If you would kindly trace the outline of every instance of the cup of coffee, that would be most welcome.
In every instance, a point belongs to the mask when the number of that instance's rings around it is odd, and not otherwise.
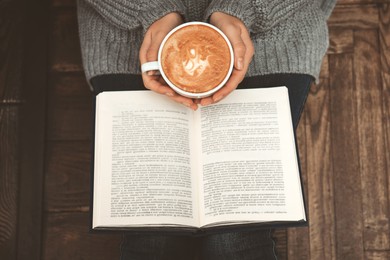
[[[214,26],[207,23],[199,22],[188,22],[180,25],[169,32],[163,40],[159,48],[158,57],[157,61],[148,62],[141,65],[142,72],[154,70],[159,71],[161,75],[168,85],[180,95],[191,98],[203,98],[211,95],[223,87],[229,78],[233,69],[234,57],[232,46],[225,34],[220,30]]]

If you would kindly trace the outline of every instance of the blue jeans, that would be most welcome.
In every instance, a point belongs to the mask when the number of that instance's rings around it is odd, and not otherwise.
[[[244,232],[229,232],[198,237],[182,236],[155,235],[135,234],[124,234],[121,246],[121,260],[187,260],[197,259],[202,260],[233,260],[260,259],[265,260],[272,259],[276,259],[275,244],[272,238],[272,232],[270,229]]]
[[[184,236],[124,233],[121,248],[121,260],[146,260],[153,259],[160,260],[164,259],[175,260],[188,260],[192,259],[207,260],[224,260],[235,259],[240,260],[259,259],[264,260],[277,259],[275,251],[275,244],[272,238],[272,229],[235,232],[228,232],[198,237]],[[294,129],[298,126],[299,119],[307,97],[313,80],[312,76],[297,74],[275,74],[273,75],[259,76],[247,78],[239,85],[239,88],[253,88],[279,86],[286,86],[289,90],[290,103]],[[141,77],[138,75],[124,75],[106,75],[94,77],[91,82],[96,93],[106,90],[140,90],[144,89]]]

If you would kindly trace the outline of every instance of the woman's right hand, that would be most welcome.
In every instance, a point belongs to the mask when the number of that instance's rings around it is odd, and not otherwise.
[[[182,17],[177,13],[169,13],[163,17],[152,24],[146,32],[144,38],[143,42],[140,49],[139,56],[141,65],[147,62],[153,61],[157,61],[158,57],[158,51],[161,44],[165,36],[174,28],[183,23]],[[198,109],[198,105],[192,99],[182,96],[178,94],[170,88],[164,80],[161,75],[156,75],[155,71],[149,71],[141,74],[145,87],[157,93],[162,94],[167,96],[173,100],[186,106],[194,110]]]

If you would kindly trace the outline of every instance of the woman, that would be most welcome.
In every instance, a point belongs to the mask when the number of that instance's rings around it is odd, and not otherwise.
[[[229,0],[152,0],[148,1],[136,0],[78,0],[78,13],[83,61],[87,79],[95,92],[111,89],[141,89],[146,88],[166,96],[192,109],[218,102],[238,87],[263,87],[285,85],[289,90],[292,118],[296,127],[312,81],[318,79],[322,60],[328,46],[327,20],[337,0],[243,0],[239,1]],[[212,96],[197,101],[178,95],[164,83],[160,76],[145,73],[141,75],[140,65],[148,61],[157,60],[158,49],[164,37],[171,29],[184,22],[196,20],[206,21],[221,29],[232,43],[235,59],[234,69],[231,77],[224,87]],[[125,235],[122,247],[122,259],[188,259],[196,253],[200,259],[276,259],[270,230],[260,231],[226,233],[198,238],[183,237],[136,235]]]

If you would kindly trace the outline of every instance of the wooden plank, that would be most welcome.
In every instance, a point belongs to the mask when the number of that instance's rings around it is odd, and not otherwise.
[[[93,96],[88,87],[83,74],[81,73],[51,73],[50,86],[48,105],[48,131],[47,136],[48,140],[91,140],[92,136],[93,122]]]
[[[355,44],[354,65],[357,104],[359,145],[360,170],[362,185],[362,195],[364,226],[364,248],[367,250],[379,250],[390,249],[390,239],[388,195],[386,160],[386,151],[384,142],[385,136],[385,130],[383,125],[382,100],[382,86],[380,66],[379,47],[377,30],[363,30],[361,31],[355,31]]]
[[[51,6],[54,7],[75,7],[76,5],[76,0],[51,0]]]
[[[390,259],[390,251],[366,251],[365,254],[365,260],[386,260]]]
[[[0,105],[0,187],[0,259],[15,259],[17,247],[16,243],[17,239],[17,220],[18,202],[17,198],[18,190],[19,152],[19,140],[18,136],[19,130],[19,108],[16,106],[10,106]]]
[[[54,142],[56,141],[48,143],[46,162],[45,199],[45,210],[51,212],[66,212],[75,211],[88,212],[89,208],[90,182],[89,184],[91,153],[91,142]]]
[[[328,21],[328,25],[331,27],[339,27],[351,29],[363,29],[378,28],[378,9],[376,5],[337,5],[334,9]]]
[[[19,166],[20,162],[19,149],[19,133],[20,127],[19,122],[21,98],[22,80],[22,69],[23,59],[22,55],[23,49],[22,45],[23,41],[21,32],[23,28],[22,24],[23,14],[20,1],[2,1],[0,9],[0,259],[15,259],[17,254],[17,224],[19,181]]]
[[[29,40],[24,40],[23,94],[25,103],[21,107],[21,120],[20,135],[21,149],[20,180],[19,185],[20,189],[19,196],[17,259],[22,260],[26,259],[33,260],[41,260],[41,248],[43,196],[43,183],[44,141],[46,110],[47,68],[47,38],[48,14],[47,9],[48,5],[48,1],[32,0],[27,1],[23,1],[23,10],[25,14],[24,33],[24,38]]]
[[[50,70],[55,71],[66,72],[83,71],[79,39],[76,8],[53,8],[51,12],[51,23],[49,42],[50,40]]]
[[[323,59],[321,68],[320,73],[320,82],[322,78],[329,78],[329,62],[328,55],[325,55]]]
[[[336,233],[336,259],[350,259],[359,260],[364,258],[363,246],[363,229],[361,197],[362,188],[359,167],[358,140],[356,106],[356,99],[354,91],[353,70],[353,55],[349,54],[342,54],[329,56],[330,82],[330,112],[331,132],[330,139],[332,142],[331,154],[332,154],[334,181],[334,189]]]
[[[299,228],[289,228],[287,236],[288,240],[287,242],[288,256],[289,260],[310,260],[310,252],[309,227],[301,227]],[[297,142],[299,154],[301,170],[301,179],[303,184],[305,199],[306,209],[308,209],[309,200],[310,200],[308,192],[307,175],[307,152],[305,139],[306,121],[306,117],[308,106],[306,105],[302,114],[296,133]],[[310,214],[308,217],[310,226],[311,221]],[[309,94],[308,100],[312,99],[310,94]]]
[[[338,0],[337,3],[337,5],[345,5],[358,4],[362,5],[367,4],[375,4],[388,3],[388,0]]]
[[[369,260],[389,260],[390,258],[390,251],[386,250],[387,251],[372,251],[370,250],[365,252],[366,258],[364,259]]]
[[[386,171],[388,175],[387,184],[388,182],[388,192],[390,192],[390,127],[390,66],[390,4],[380,6],[380,13],[379,36],[380,52],[381,66],[382,92],[382,103],[383,101],[382,109],[384,118],[383,123],[385,130],[385,140],[384,138],[385,149],[386,163],[387,167]],[[388,194],[388,206],[390,210],[390,198]],[[390,259],[390,253],[387,252],[389,257],[387,258]]]
[[[277,254],[278,260],[287,260],[287,230],[285,229],[278,229],[274,231],[273,238],[275,242],[276,256]]]
[[[54,259],[58,260],[81,259],[92,259],[96,260],[119,259],[120,249],[121,235],[120,233],[114,234],[107,233],[103,234],[96,234],[90,233],[88,228],[89,224],[89,213],[52,213],[47,215],[45,220],[46,226],[44,232],[44,250],[42,260],[49,260]]]
[[[306,118],[306,146],[308,158],[307,159],[308,184],[310,227],[310,260],[319,259],[335,259],[335,249],[336,245],[335,236],[335,224],[333,174],[333,168],[331,156],[330,117],[330,102],[329,79],[324,78],[319,85],[312,86],[310,99],[308,99]]]
[[[381,5],[379,8],[379,23],[380,37],[383,48],[382,49],[386,50],[390,50],[390,3],[385,5]]]
[[[0,103],[9,103],[14,104],[20,103],[22,80],[21,74],[22,72],[22,52],[23,50],[22,45],[23,41],[21,32],[22,30],[22,14],[20,10],[20,1],[8,1],[4,2],[1,2],[0,15],[0,90]]]
[[[328,52],[330,54],[351,53],[354,51],[353,32],[354,31],[350,29],[338,28],[330,28],[329,31],[329,36],[330,42]]]

